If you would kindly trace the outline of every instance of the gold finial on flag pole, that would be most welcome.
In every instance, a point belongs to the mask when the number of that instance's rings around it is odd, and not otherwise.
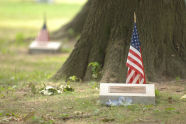
[[[136,24],[136,13],[134,11],[134,21]]]

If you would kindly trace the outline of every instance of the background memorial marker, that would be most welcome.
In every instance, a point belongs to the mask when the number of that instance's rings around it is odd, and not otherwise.
[[[42,28],[38,34],[38,35],[35,40],[35,41],[32,42],[29,47],[29,52],[30,54],[41,53],[59,53],[61,48],[61,42],[54,42],[52,41],[51,43],[50,39],[48,29],[47,31],[46,19],[44,19],[44,23]]]

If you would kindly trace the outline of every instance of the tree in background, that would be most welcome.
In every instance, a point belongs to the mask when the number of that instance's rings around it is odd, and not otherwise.
[[[137,16],[137,25],[142,49],[142,53],[146,75],[148,80],[153,81],[171,77],[172,78],[178,77],[186,78],[186,8],[184,0],[106,0],[92,0],[88,8],[87,15],[83,20],[81,32],[81,35],[69,57],[55,75],[54,78],[58,80],[64,78],[74,75],[84,80],[90,80],[92,75],[91,68],[87,65],[92,62],[98,62],[101,66],[101,73],[100,80],[104,82],[125,82],[127,67],[125,66],[131,38],[133,26],[133,13],[136,12]],[[63,29],[71,24],[75,21],[79,14],[78,14],[72,22],[66,25]]]
[[[73,38],[79,35],[80,35],[81,31],[82,31],[83,27],[88,15],[90,6],[91,4],[91,0],[89,0],[83,7],[80,11],[70,22],[63,26],[58,30],[53,33],[52,35],[52,39],[56,39],[69,38]]]

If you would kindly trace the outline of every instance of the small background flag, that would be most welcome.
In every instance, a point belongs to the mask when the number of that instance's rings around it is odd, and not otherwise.
[[[144,84],[146,83],[144,69],[142,57],[141,52],[140,43],[137,30],[136,23],[135,21],[134,26],[133,33],[132,35],[130,47],[127,60],[126,66],[128,67],[128,71],[127,76],[126,83],[135,84]]]
[[[46,22],[45,20],[42,28],[38,34],[38,35],[36,39],[36,41],[49,41],[49,34],[47,28]]]

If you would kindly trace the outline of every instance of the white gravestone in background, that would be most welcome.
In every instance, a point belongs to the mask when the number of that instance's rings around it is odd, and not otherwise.
[[[101,104],[112,105],[121,105],[138,104],[155,104],[155,89],[154,84],[127,84],[109,83],[100,83],[100,100]]]
[[[59,53],[61,49],[61,42],[53,42],[49,41],[51,42],[45,41],[47,42],[38,41],[34,41],[30,44],[29,49],[29,53],[31,54],[46,53]]]
[[[37,3],[53,3],[55,1],[53,0],[36,0]]]

